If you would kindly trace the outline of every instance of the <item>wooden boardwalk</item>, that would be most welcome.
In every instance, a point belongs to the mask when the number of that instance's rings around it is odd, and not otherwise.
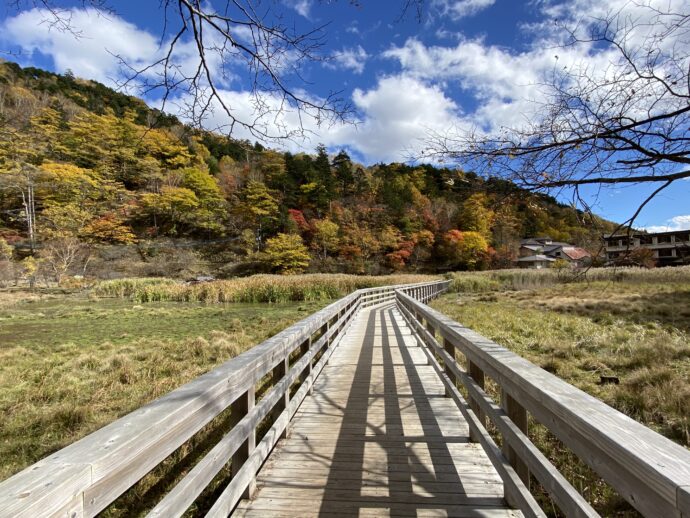
[[[203,375],[35,463],[0,484],[0,518],[33,518],[41,516],[93,517],[115,504],[122,494],[183,447],[179,465],[165,465],[165,473],[185,472],[157,503],[145,499],[143,505],[155,505],[148,517],[173,518],[194,514],[194,505],[203,494],[214,499],[207,517],[226,518],[234,509],[237,516],[430,516],[547,518],[540,504],[546,492],[551,500],[546,506],[567,516],[597,518],[597,511],[530,439],[529,422],[536,420],[643,516],[690,517],[690,451],[425,304],[449,288],[449,279],[423,283],[360,289],[334,302]],[[228,409],[232,418],[226,433],[199,459],[185,445]],[[213,480],[228,466],[233,476],[227,485],[212,489]],[[270,375],[273,385],[257,397],[257,387]],[[486,375],[499,390],[483,391]],[[488,433],[483,423],[490,422],[494,433]],[[241,499],[254,488],[252,500]],[[202,437],[199,449],[209,446]]]
[[[257,476],[257,490],[252,499],[241,501],[233,516],[420,516],[505,517],[522,516],[520,512],[508,508],[503,498],[503,483],[479,444],[469,442],[468,426],[453,400],[444,396],[444,387],[396,306],[390,304],[361,310],[314,385],[313,395],[306,398],[290,425],[289,437],[280,441]]]

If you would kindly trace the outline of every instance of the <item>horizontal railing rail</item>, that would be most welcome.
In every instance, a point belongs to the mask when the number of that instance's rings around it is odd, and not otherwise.
[[[256,474],[280,437],[286,435],[291,419],[359,309],[379,304],[395,302],[396,290],[402,290],[416,300],[426,301],[447,289],[448,281],[373,288],[359,290],[335,302],[207,373],[32,465],[0,484],[0,517],[28,517],[62,515],[73,517],[94,516],[108,506],[223,412],[230,409],[231,429],[176,484],[154,507],[149,516],[180,517],[230,461],[232,477],[211,508],[209,516],[227,516],[242,497],[252,493]],[[271,386],[257,399],[257,390],[270,376]],[[261,425],[269,428],[257,445],[257,429]]]
[[[481,443],[504,481],[506,500],[529,516],[543,516],[529,490],[531,473],[566,516],[598,516],[595,510],[528,438],[528,414],[548,430],[643,515],[653,517],[690,517],[690,451],[517,355],[409,296],[403,289],[396,293],[399,308],[428,350],[428,357],[442,377],[449,393],[466,415],[474,439]],[[500,387],[500,404],[495,402],[484,389],[486,375]],[[502,451],[486,430],[485,423],[488,418],[501,436]],[[470,399],[467,403],[456,387],[464,387]],[[457,352],[465,357],[465,369],[457,359]]]

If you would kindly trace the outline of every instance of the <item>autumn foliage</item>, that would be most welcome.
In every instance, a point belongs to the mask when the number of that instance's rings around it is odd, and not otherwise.
[[[150,265],[156,262],[163,242],[173,250],[167,256],[209,266],[226,275],[260,272],[295,273],[303,270],[377,274],[395,271],[428,271],[509,266],[521,237],[546,234],[584,246],[597,241],[602,228],[591,227],[593,221],[550,198],[522,191],[510,183],[462,171],[424,165],[382,164],[366,167],[358,164],[343,150],[333,155],[319,145],[314,155],[285,153],[211,133],[193,130],[145,106],[142,101],[116,93],[94,83],[3,62],[0,73],[0,237],[25,246],[39,265],[25,264],[25,276],[33,278],[35,269],[51,262],[56,277],[82,272],[93,257],[110,258],[109,247],[137,247],[139,257]],[[174,248],[177,241],[184,242],[184,252]]]

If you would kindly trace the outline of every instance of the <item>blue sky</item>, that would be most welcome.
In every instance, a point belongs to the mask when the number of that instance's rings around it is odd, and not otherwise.
[[[600,14],[625,4],[625,0],[532,0],[428,0],[422,22],[411,13],[401,18],[403,0],[373,1],[263,0],[262,6],[301,32],[327,23],[323,55],[331,57],[329,63],[312,63],[300,68],[300,79],[295,75],[286,76],[291,85],[315,100],[337,90],[356,110],[357,124],[320,127],[307,120],[310,138],[285,144],[292,151],[311,150],[321,141],[332,151],[345,147],[355,159],[365,163],[403,161],[421,151],[427,134],[471,124],[490,129],[517,123],[534,111],[539,95],[536,85],[545,73],[564,63],[603,59],[589,51],[559,49],[552,19],[579,16],[583,13]],[[76,75],[112,85],[123,76],[112,53],[140,63],[158,55],[163,18],[157,2],[124,0],[111,3],[116,12],[104,16],[80,8],[83,3],[64,1],[60,3],[71,12],[73,25],[80,31],[80,38],[49,28],[45,12],[35,9],[19,10],[6,6],[0,9],[0,51],[9,52],[8,59],[62,73],[69,67]],[[680,181],[650,203],[638,219],[637,226],[649,227],[690,228],[690,182]],[[596,213],[621,222],[631,215],[651,188],[638,186],[630,188],[612,188],[588,195]],[[243,116],[251,117],[248,83],[240,68],[223,85],[227,101]],[[283,114],[280,123],[287,127],[296,124],[295,114]],[[209,126],[224,124],[221,112],[208,121]],[[159,102],[154,92],[146,98],[153,106]],[[193,59],[183,50],[179,59]],[[235,136],[247,137],[240,128]],[[166,108],[175,113],[175,103]]]

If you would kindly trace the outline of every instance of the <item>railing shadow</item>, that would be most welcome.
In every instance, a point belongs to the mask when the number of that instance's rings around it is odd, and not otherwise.
[[[430,399],[445,396],[425,393],[425,383],[405,342],[403,318],[393,304],[371,310],[367,318],[363,340],[352,379],[352,385],[345,404],[338,409],[342,412],[342,423],[331,457],[314,454],[312,460],[329,467],[319,511],[320,516],[331,516],[335,513],[357,515],[364,509],[379,509],[391,516],[409,516],[414,509],[440,511],[449,516],[454,515],[462,505],[469,514],[474,506],[479,511],[506,506],[499,496],[472,496],[472,489],[465,487],[449,444],[469,442],[467,430],[450,431],[442,428]],[[328,400],[327,389],[319,396]],[[338,407],[330,402],[331,412]],[[295,487],[307,487],[296,482]]]

